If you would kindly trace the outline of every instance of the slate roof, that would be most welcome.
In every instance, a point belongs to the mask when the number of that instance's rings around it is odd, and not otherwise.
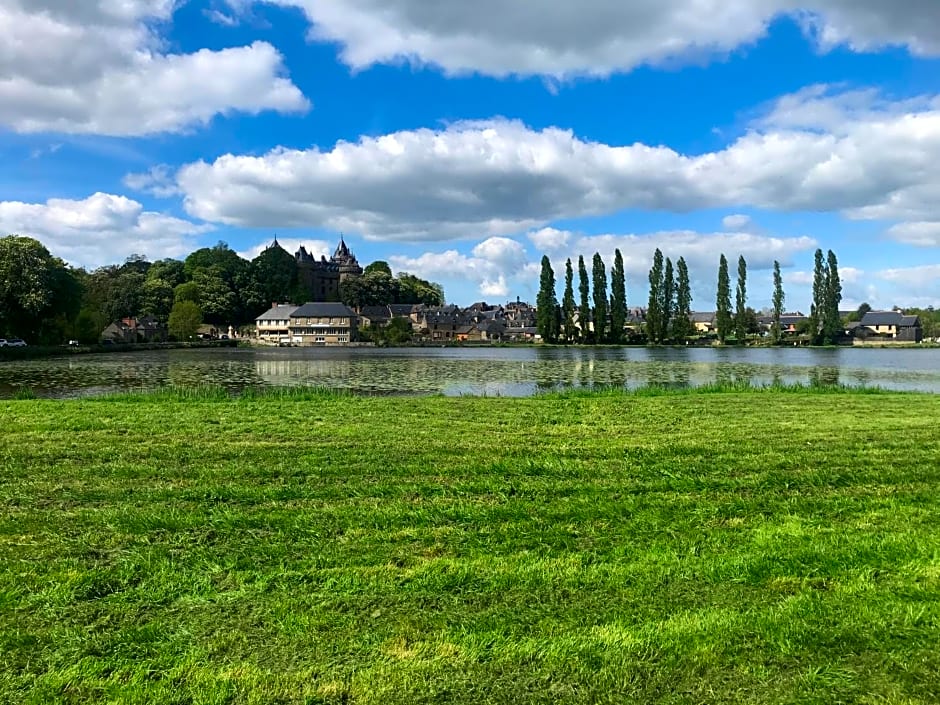
[[[363,306],[361,309],[361,316],[374,320],[386,320],[390,318],[389,306],[371,305],[373,306]]]
[[[693,312],[691,315],[691,320],[696,323],[709,323],[713,322],[716,316],[716,312]]]
[[[920,324],[918,316],[914,315],[907,316],[897,311],[871,311],[866,313],[861,322],[865,326],[886,326],[909,327],[916,327]]]
[[[298,306],[290,304],[281,304],[270,309],[256,318],[255,321],[276,320],[285,320],[289,318],[298,307]]]
[[[347,317],[352,319],[356,319],[356,313],[351,309],[342,303],[326,302],[308,302],[298,308],[290,314],[290,318],[311,317]]]
[[[391,304],[387,307],[392,317],[406,317],[410,316],[414,308],[414,304]]]

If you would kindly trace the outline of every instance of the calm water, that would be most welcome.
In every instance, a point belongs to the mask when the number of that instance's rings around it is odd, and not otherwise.
[[[388,393],[525,396],[541,390],[612,385],[633,388],[654,384],[693,386],[726,381],[746,381],[759,386],[776,382],[841,384],[940,393],[940,349],[746,349],[724,348],[661,349],[631,348],[578,349],[538,348],[489,348],[331,349],[268,348],[241,349],[178,350],[72,356],[28,361],[0,362],[0,397],[10,397],[26,387],[40,396],[61,397],[82,396],[171,385],[220,385],[237,391],[246,387],[289,385],[315,385],[367,393]]]

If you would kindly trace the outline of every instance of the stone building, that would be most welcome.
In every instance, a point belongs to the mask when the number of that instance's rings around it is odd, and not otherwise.
[[[364,271],[342,238],[332,257],[328,261],[324,255],[318,260],[301,246],[295,255],[297,264],[299,281],[308,293],[310,301],[317,302],[340,301],[339,286],[347,278],[361,276]]]

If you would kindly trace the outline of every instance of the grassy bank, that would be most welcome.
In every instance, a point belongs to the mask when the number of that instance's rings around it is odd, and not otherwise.
[[[232,399],[210,394],[143,396],[63,402],[30,400],[0,403],[0,702],[243,703],[770,703],[825,702],[934,703],[940,700],[940,433],[940,396],[835,392],[714,392],[576,395],[524,399],[367,398],[312,392]]]

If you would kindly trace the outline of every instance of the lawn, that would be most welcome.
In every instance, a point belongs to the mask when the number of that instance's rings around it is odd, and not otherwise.
[[[625,703],[937,703],[940,692],[940,395],[791,391],[573,395],[525,399],[369,398],[315,393],[233,399],[168,394],[81,401],[0,400],[0,703]]]

